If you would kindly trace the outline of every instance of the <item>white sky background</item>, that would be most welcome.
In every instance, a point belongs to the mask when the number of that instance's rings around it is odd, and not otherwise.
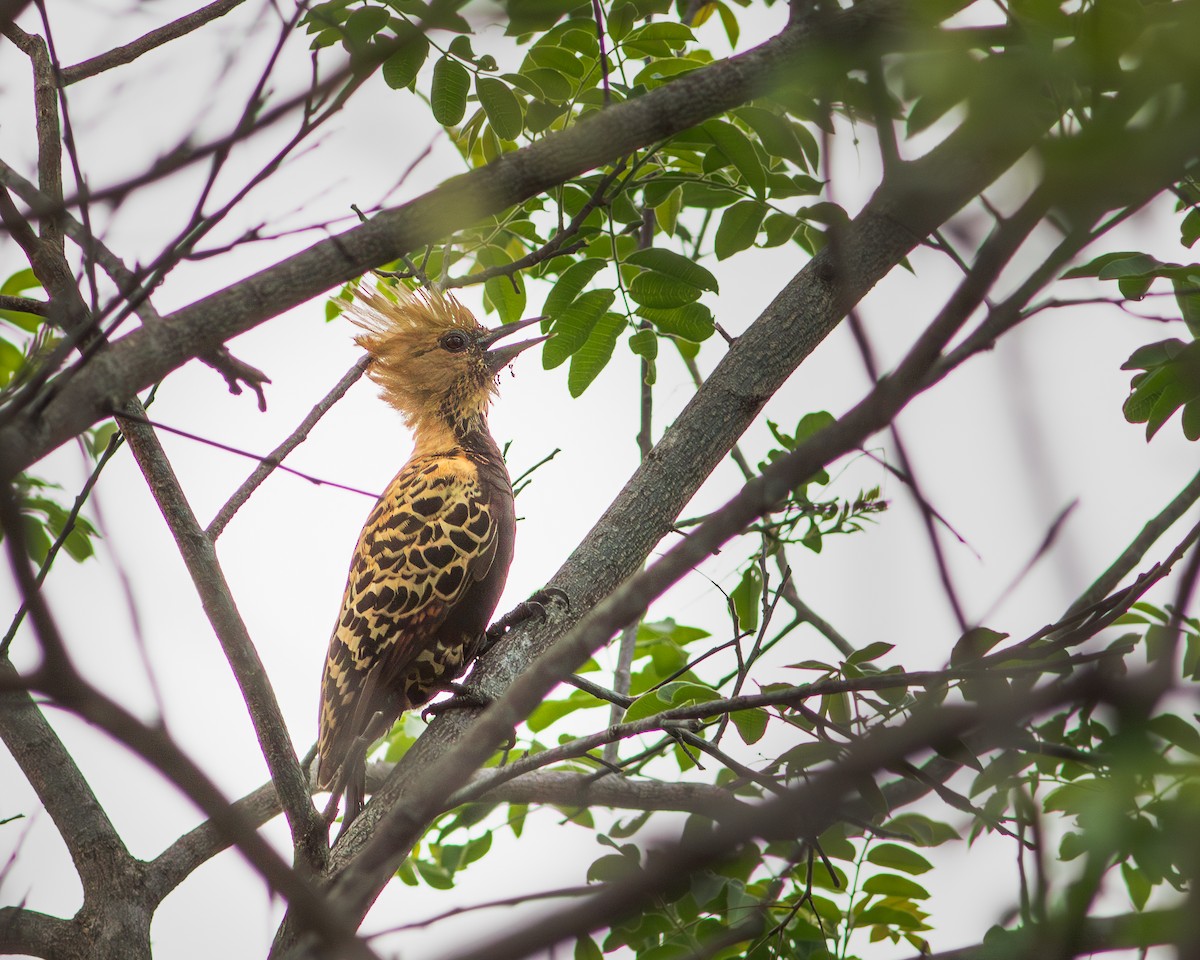
[[[927,496],[971,545],[945,543],[969,618],[983,617],[1036,550],[1053,518],[1075,497],[1080,501],[1054,549],[986,621],[1018,637],[1053,620],[1196,470],[1197,456],[1172,420],[1150,446],[1119,414],[1129,377],[1118,368],[1135,347],[1179,332],[1100,307],[1046,313],[912,405],[898,421]],[[233,798],[264,782],[265,768],[243,704],[172,541],[132,460],[125,451],[106,469],[88,512],[105,528],[99,558],[80,566],[60,558],[46,591],[76,662],[96,682],[150,719],[157,708],[137,647],[143,639],[171,733]],[[277,472],[234,520],[218,544],[224,569],[302,754],[315,738],[318,679],[353,545],[370,501]],[[544,584],[622,486],[636,465],[637,363],[621,343],[612,363],[580,401],[568,402],[564,367],[547,373],[528,355],[506,376],[490,423],[515,475],[560,446],[519,501],[519,541],[501,611]],[[81,159],[94,189],[139,171],[191,131],[199,142],[229,129],[276,33],[275,19],[253,0],[218,23],[120,69],[68,88]],[[831,491],[846,498],[880,481],[893,506],[866,535],[829,539],[820,558],[796,547],[791,554],[799,593],[857,646],[881,639],[897,645],[885,662],[920,668],[940,665],[956,635],[918,513],[901,485],[862,458],[837,467]],[[271,375],[268,413],[258,414],[252,396],[230,397],[219,374],[194,362],[168,379],[151,411],[152,418],[254,452],[272,450],[357,358],[346,322],[324,323],[322,301],[312,301],[235,340],[232,351]],[[349,226],[351,203],[370,209],[437,133],[425,111],[375,78],[319,136],[319,147],[294,161],[253,195],[217,237],[226,241],[262,221],[268,232],[336,219]],[[231,854],[207,864],[165,902],[154,924],[155,953],[165,958],[262,954],[279,919],[260,882]],[[574,884],[601,850],[589,834],[541,812],[518,850],[508,843],[468,870],[450,894],[392,885],[369,920],[377,929],[519,890]],[[197,821],[194,810],[141,765],[74,718],[49,713],[133,853],[150,858]],[[287,462],[318,477],[381,491],[411,447],[401,422],[363,380]],[[0,817],[29,813],[29,825],[0,828],[0,862],[21,842],[0,901],[70,916],[80,896],[64,847],[7,753],[0,757]],[[913,256],[916,276],[897,269],[864,302],[860,311],[884,369],[891,365],[942,304],[956,273],[944,259],[925,250]],[[70,64],[135,38],[191,9],[175,0],[129,5],[99,1],[52,4],[59,55]],[[814,409],[843,413],[869,385],[850,334],[843,326],[818,348],[767,409],[786,428]],[[198,169],[139,192],[99,226],[109,246],[130,264],[151,259],[187,220],[201,175]],[[748,252],[714,268],[722,293],[705,299],[734,335],[747,326],[804,261],[797,247]],[[310,233],[177,268],[154,299],[165,314],[320,239]],[[162,441],[203,525],[252,468],[253,462],[165,433]],[[922,877],[934,894],[935,950],[979,940],[1012,886],[998,882],[996,897],[964,896],[957,867]],[[28,174],[34,169],[28,65],[10,49],[0,69],[0,157]],[[853,213],[879,180],[870,132],[834,140],[835,198]],[[724,599],[704,576],[691,576],[651,612],[723,631]],[[492,912],[405,937],[407,957],[440,957],[510,919]],[[1146,248],[1169,261],[1189,258],[1164,210],[1141,218],[1104,249]],[[686,372],[664,343],[655,393],[655,438],[692,394]],[[418,196],[463,166],[449,144],[441,140],[392,201]],[[74,496],[89,468],[69,445],[35,468]],[[741,485],[736,467],[726,461],[685,513],[694,516],[724,503]],[[273,88],[281,98],[308,81],[307,45],[297,36],[285,52]],[[979,877],[981,855],[998,870],[1010,870],[1009,845],[989,841],[945,854]],[[834,654],[816,633],[804,627],[785,642],[779,664]],[[225,189],[269,157],[278,136],[236,153]],[[730,590],[746,552],[731,547],[703,567],[707,575]],[[769,35],[784,17],[780,7],[739,12],[745,34]],[[754,427],[743,443],[753,463],[773,445],[764,428]],[[14,246],[0,242],[0,277],[25,266]],[[24,633],[13,647],[18,665],[31,663],[33,640]],[[707,371],[721,356],[715,336],[699,357]],[[718,56],[726,48],[715,20],[706,37]],[[977,209],[958,221],[969,232],[986,226]],[[6,579],[1,610],[16,609],[16,591]],[[546,290],[532,288],[529,309],[535,313]],[[478,311],[479,287],[460,293]]]

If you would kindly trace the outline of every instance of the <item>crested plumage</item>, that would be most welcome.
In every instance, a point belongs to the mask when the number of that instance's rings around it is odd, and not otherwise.
[[[486,410],[496,387],[496,374],[521,351],[544,337],[497,349],[494,342],[533,321],[488,331],[454,298],[433,292],[359,290],[349,312],[362,331],[355,339],[373,359],[368,373],[415,433],[415,449],[369,515],[353,557],[340,614],[331,638],[322,685],[318,777],[321,788],[347,789],[347,818],[353,818],[361,801],[361,762],[366,745],[360,739],[380,736],[402,711],[425,703],[462,673],[474,656],[503,588],[512,555],[515,527],[511,485],[501,455],[487,429]]]

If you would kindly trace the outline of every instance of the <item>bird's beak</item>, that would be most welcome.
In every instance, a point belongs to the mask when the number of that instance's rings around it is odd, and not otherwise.
[[[528,348],[548,340],[554,334],[548,334],[515,344],[498,348],[491,347],[495,342],[547,318],[538,316],[502,326],[487,333],[479,342],[484,347],[487,364],[493,372],[498,372],[506,366],[520,353]]]

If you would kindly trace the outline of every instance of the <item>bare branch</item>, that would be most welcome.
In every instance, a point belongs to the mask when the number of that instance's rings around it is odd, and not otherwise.
[[[162,45],[187,34],[224,15],[241,4],[245,0],[215,0],[205,6],[172,22],[154,30],[127,44],[63,69],[60,81],[64,87],[118,66],[129,63],[146,53]]]
[[[294,431],[268,455],[220,509],[205,531],[206,537],[215,542],[240,508],[292,450],[304,442],[315,425],[333,405],[341,399],[352,385],[360,379],[368,364],[369,360],[365,357],[350,368],[329,392],[305,417]]]
[[[179,549],[244,698],[273,779],[283,801],[297,855],[312,867],[323,863],[326,850],[325,826],[310,800],[306,778],[295,755],[279,705],[223,575],[212,541],[206,536],[195,517],[153,429],[142,422],[146,414],[140,403],[127,405],[132,417],[118,416],[118,422],[147,481]]]
[[[0,907],[0,954],[9,955],[27,954],[49,960],[78,954],[79,948],[77,929],[72,922],[21,907]]]
[[[20,676],[4,656],[0,661],[0,735],[51,818],[68,849],[87,897],[100,894],[107,889],[115,872],[132,869],[134,861],[74,760],[27,691],[21,689]]]

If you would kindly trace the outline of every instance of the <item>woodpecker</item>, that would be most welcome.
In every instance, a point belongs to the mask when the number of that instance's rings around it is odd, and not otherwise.
[[[497,388],[498,373],[523,351],[547,339],[546,335],[499,348],[496,342],[542,319],[537,317],[489,330],[451,295],[390,287],[387,293],[362,287],[347,311],[361,331],[354,339],[370,356],[368,374],[415,435],[413,452],[379,499],[362,529],[350,566],[341,611],[331,637],[322,680],[319,732],[318,788],[346,794],[345,825],[362,809],[365,752],[370,741],[383,734],[403,711],[422,705],[458,678],[477,653],[504,586],[513,553],[515,521],[511,482],[503,458],[487,426],[487,408]]]

